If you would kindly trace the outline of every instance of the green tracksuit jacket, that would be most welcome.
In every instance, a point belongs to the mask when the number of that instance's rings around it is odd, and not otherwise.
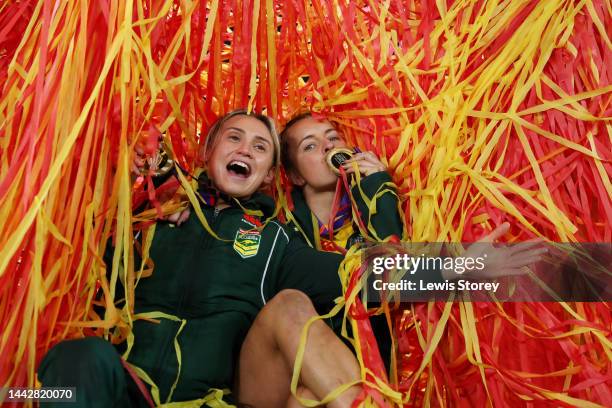
[[[362,221],[367,228],[370,223],[369,234],[378,236],[381,240],[395,234],[401,240],[403,232],[403,223],[398,212],[398,198],[390,176],[387,172],[381,171],[370,175],[361,179],[361,192],[356,184],[350,191],[357,204]],[[314,247],[315,239],[314,234],[319,232],[313,228],[312,213],[306,202],[301,190],[296,188],[292,193],[294,208],[293,213],[295,220],[288,223],[295,231],[303,231],[303,238]],[[357,227],[354,227],[354,232],[347,242],[346,249],[356,243],[364,241]],[[367,200],[372,200],[376,195],[380,194],[375,203],[375,213],[371,214],[368,206],[361,195],[362,190]]]
[[[209,224],[219,237],[228,241],[218,240],[208,233],[194,214],[179,228],[166,224],[158,224],[150,253],[155,265],[152,277],[141,280],[136,288],[135,313],[162,312],[176,317],[182,321],[162,319],[160,325],[141,320],[134,323],[135,342],[128,361],[146,371],[160,389],[160,397],[163,402],[178,374],[179,380],[171,400],[178,401],[200,398],[211,388],[228,388],[232,386],[236,364],[242,342],[258,312],[276,293],[287,288],[299,289],[308,295],[320,311],[332,306],[333,300],[342,294],[337,271],[342,258],[338,255],[318,252],[309,247],[288,228],[275,221],[268,222],[259,233],[252,233],[256,226],[240,207],[232,206],[218,212],[212,207],[202,206]],[[265,219],[273,210],[273,200],[262,194],[256,194],[251,200],[241,203],[245,208],[262,211]],[[176,336],[182,354],[180,374],[174,341]]]

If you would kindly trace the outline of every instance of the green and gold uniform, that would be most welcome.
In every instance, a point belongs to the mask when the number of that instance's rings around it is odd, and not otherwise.
[[[213,389],[226,389],[232,386],[241,345],[258,312],[275,294],[284,289],[298,289],[308,295],[320,312],[328,311],[342,291],[337,272],[342,257],[336,254],[319,252],[310,247],[288,227],[273,220],[259,226],[273,211],[275,203],[268,197],[259,193],[241,204],[246,209],[260,212],[260,216],[247,215],[239,205],[234,204],[220,211],[203,204],[202,209],[210,227],[222,240],[216,239],[202,225],[194,213],[180,228],[158,222],[150,252],[154,265],[153,275],[140,280],[135,291],[135,314],[157,319],[159,323],[137,319],[133,325],[134,344],[126,360],[145,373],[159,390],[159,402],[196,400],[205,396]],[[49,352],[39,367],[39,377],[44,386],[76,386],[79,406],[136,406],[140,404],[134,396],[134,386],[126,379],[116,352],[103,340],[91,338],[60,343]]]
[[[367,234],[375,241],[382,241],[394,234],[400,240],[403,234],[403,223],[398,210],[398,198],[395,187],[389,174],[385,171],[381,171],[362,178],[359,184],[355,183],[351,188],[351,194],[356,203],[360,218],[367,230]],[[319,235],[319,222],[308,206],[300,189],[293,189],[292,194],[294,209],[288,223],[296,232],[300,232],[302,236],[309,245],[322,250],[329,248]],[[356,243],[363,242],[364,238],[356,225],[355,220],[350,219],[334,231],[334,243],[342,248],[347,249]]]
[[[382,241],[394,235],[401,240],[403,232],[403,223],[398,210],[398,198],[395,185],[387,172],[381,171],[360,179],[360,184],[354,183],[351,189],[351,194],[356,203],[360,218],[371,241]],[[334,231],[332,242],[324,236],[320,236],[321,224],[308,206],[301,190],[296,188],[292,193],[294,208],[289,216],[288,225],[298,232],[308,244],[322,251],[338,252],[339,247],[346,249],[365,240],[352,216],[348,216]],[[382,358],[386,366],[390,366],[391,337],[384,314],[370,318],[373,331],[377,339]],[[339,334],[342,322],[338,314],[327,323]]]

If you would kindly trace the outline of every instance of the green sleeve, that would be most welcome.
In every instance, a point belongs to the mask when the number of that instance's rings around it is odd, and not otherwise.
[[[361,179],[360,183],[352,187],[352,194],[357,204],[363,224],[368,230],[369,235],[382,240],[394,234],[401,239],[403,234],[403,223],[398,210],[398,198],[395,185],[394,185],[390,176],[386,171],[381,171],[370,175]],[[371,202],[369,206],[366,200]]]
[[[344,257],[340,254],[318,251],[310,247],[295,233],[291,233],[286,249],[284,253],[275,287],[276,292],[285,289],[297,289],[308,295],[320,313],[328,312],[336,298],[342,295],[342,288],[338,272],[339,266]]]

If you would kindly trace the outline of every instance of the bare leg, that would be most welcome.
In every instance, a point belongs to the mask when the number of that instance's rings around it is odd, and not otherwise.
[[[312,392],[305,388],[300,386],[298,386],[297,391],[297,395],[303,398],[314,400],[318,399],[317,398]],[[301,404],[299,402],[293,395],[290,395],[289,401],[287,403],[286,408],[303,408],[305,407]]]
[[[284,290],[272,299],[258,315],[243,344],[240,356],[239,373],[237,388],[239,401],[257,408],[283,407],[289,402],[291,377],[302,330],[309,319],[317,314],[309,298],[301,292],[294,290]],[[320,400],[340,385],[358,380],[360,371],[355,356],[324,322],[319,320],[310,325],[301,371],[300,383]],[[360,390],[359,386],[353,386],[327,405],[331,408],[350,407]]]

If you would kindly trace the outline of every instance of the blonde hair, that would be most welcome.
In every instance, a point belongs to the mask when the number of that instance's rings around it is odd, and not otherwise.
[[[202,157],[206,159],[216,140],[223,125],[229,120],[234,117],[241,115],[252,117],[263,123],[271,134],[274,149],[273,162],[273,167],[277,167],[280,162],[280,146],[279,137],[272,119],[265,115],[254,112],[253,111],[249,113],[246,109],[239,109],[228,113],[217,120],[208,131],[206,138]]]

